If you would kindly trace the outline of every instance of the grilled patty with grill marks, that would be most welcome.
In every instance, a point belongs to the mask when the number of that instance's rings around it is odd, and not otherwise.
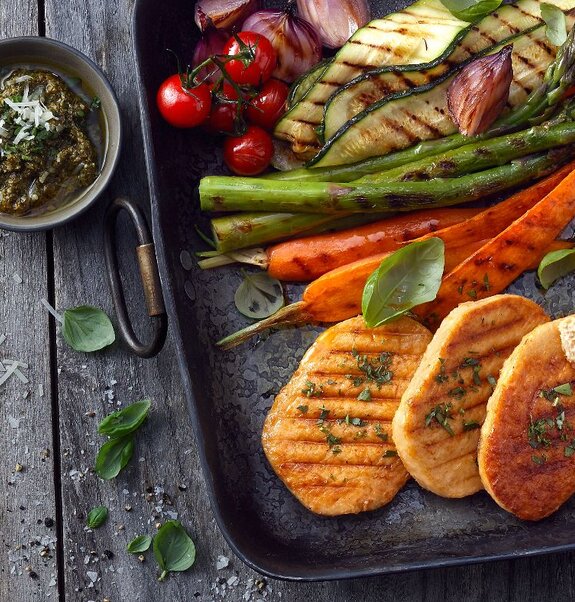
[[[461,304],[447,316],[436,333],[402,398],[393,422],[393,437],[399,454],[406,468],[422,487],[444,497],[458,498],[470,495],[483,489],[476,462],[480,428],[485,418],[485,408],[504,362],[524,335],[550,319],[535,302],[513,295],[497,295],[483,300]]]
[[[539,520],[553,513],[575,492],[575,394],[575,365],[567,359],[561,335],[565,333],[572,343],[575,333],[574,316],[541,325],[526,336],[506,361],[496,388],[487,405],[487,415],[481,430],[478,458],[479,470],[484,487],[500,506],[524,520]]]
[[[306,353],[291,380],[277,396],[265,422],[262,438],[264,451],[274,470],[300,502],[315,513],[330,516],[354,513],[378,508],[388,503],[410,477],[398,457],[391,436],[391,422],[402,394],[409,382],[431,338],[429,330],[408,317],[373,329],[367,328],[362,317],[358,316],[335,325],[322,333]]]

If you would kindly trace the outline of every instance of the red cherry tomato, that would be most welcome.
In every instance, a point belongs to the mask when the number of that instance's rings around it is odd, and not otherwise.
[[[248,48],[243,50],[245,50],[253,55],[245,65],[241,59],[233,59],[226,63],[225,70],[235,82],[241,85],[259,86],[270,78],[275,68],[277,60],[276,53],[272,45],[267,38],[255,32],[241,32],[236,35]],[[231,37],[224,47],[223,53],[229,55],[236,55],[242,52],[242,48],[236,37]]]
[[[210,114],[206,122],[205,126],[208,131],[214,133],[225,133],[232,134],[237,131],[237,123],[238,117],[241,117],[241,111],[238,116],[238,105],[235,103],[229,103],[223,102],[219,99],[238,100],[238,94],[234,88],[228,82],[224,82],[220,90],[212,93],[212,106]]]
[[[202,84],[188,89],[184,88],[179,74],[175,74],[166,79],[159,88],[156,99],[158,108],[164,119],[173,126],[181,128],[188,128],[197,126],[204,122],[209,115],[211,104],[211,93],[208,85]]]
[[[276,123],[285,111],[285,104],[289,91],[289,87],[281,81],[276,79],[271,79],[264,84],[261,90],[251,101],[246,113],[250,122],[270,130],[274,127]]]
[[[224,160],[226,164],[234,173],[244,176],[251,176],[259,174],[265,170],[269,165],[273,152],[273,145],[271,137],[266,131],[257,126],[249,125],[244,135],[236,137],[228,137],[224,142]]]

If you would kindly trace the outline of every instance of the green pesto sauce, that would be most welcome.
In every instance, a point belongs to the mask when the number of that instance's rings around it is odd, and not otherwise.
[[[48,71],[21,68],[14,70],[0,82],[0,212],[20,216],[61,205],[94,182],[99,172],[97,151],[88,133],[88,117],[100,107],[90,105],[70,88],[60,76]],[[38,111],[42,115],[39,125],[29,114],[23,115],[20,109],[9,105],[6,101],[18,104],[36,100],[41,103]],[[27,126],[25,131],[26,136],[15,142],[23,126]]]

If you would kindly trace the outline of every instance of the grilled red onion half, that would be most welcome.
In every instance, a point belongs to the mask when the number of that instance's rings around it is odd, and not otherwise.
[[[193,67],[197,66],[213,55],[222,54],[225,45],[230,36],[223,32],[210,27],[203,35],[195,47],[193,57]],[[215,81],[219,78],[221,74],[219,68],[212,64],[201,70],[198,76],[198,80]]]
[[[448,90],[447,96],[450,115],[462,134],[469,136],[477,135],[486,131],[496,120],[506,105],[513,76],[512,61],[511,56],[513,47],[509,44],[496,54],[488,55],[474,60],[464,67],[451,83]]]
[[[239,24],[259,8],[259,0],[197,0],[195,7],[195,22],[203,33],[211,26],[217,29],[222,29],[226,30],[232,28],[236,23]]]
[[[322,55],[321,43],[318,35],[313,26],[303,19],[297,16],[289,8],[285,11],[269,10],[259,11],[250,16],[243,24],[242,30],[256,32],[267,38],[273,46],[277,54],[277,65],[273,76],[286,82],[291,83],[318,63]]]
[[[302,18],[311,23],[316,29],[319,34],[322,44],[330,48],[340,48],[356,31],[370,21],[370,12],[368,0],[297,0],[298,12]]]

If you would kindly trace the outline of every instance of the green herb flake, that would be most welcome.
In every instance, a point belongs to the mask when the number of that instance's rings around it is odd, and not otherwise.
[[[551,425],[548,418],[542,418],[535,421],[531,420],[528,429],[528,438],[530,446],[535,449],[542,447],[550,447],[551,441],[548,436],[547,429],[555,423],[551,419]]]
[[[357,362],[357,368],[362,372],[364,376],[359,376],[350,374],[346,377],[351,379],[355,387],[361,386],[367,381],[374,382],[379,387],[391,381],[393,377],[393,373],[390,369],[393,358],[393,354],[389,352],[381,352],[377,358],[370,358],[366,355],[361,355],[356,352],[354,356]]]
[[[306,414],[308,411],[308,405],[300,405],[296,407],[302,414]]]
[[[454,432],[448,422],[451,417],[451,413],[452,403],[447,403],[445,404],[436,406],[426,415],[425,420],[425,426],[429,427],[432,423],[434,421],[444,428],[450,435],[450,436],[454,436]]]
[[[563,384],[556,387],[552,390],[554,391],[560,395],[569,396],[573,394],[572,386],[570,382]]]
[[[573,439],[569,445],[565,447],[564,452],[564,456],[567,457],[571,457],[575,452],[575,439]]]
[[[491,288],[490,282],[489,281],[489,277],[487,273],[484,275],[483,282],[483,287],[485,291],[489,291]]]
[[[398,452],[395,450],[386,450],[383,454],[383,458],[393,457],[397,457],[398,456]]]
[[[322,423],[326,420],[330,413],[330,412],[331,411],[323,406],[320,409],[320,414],[318,419],[318,423]]]
[[[473,379],[474,383],[477,387],[481,385],[481,379],[479,373],[481,369],[481,365],[478,365],[473,367]]]
[[[486,377],[489,384],[494,389],[498,381],[490,374]]]
[[[477,429],[478,429],[482,426],[476,421],[464,421],[463,423],[463,427],[464,431],[469,431]]]
[[[532,455],[531,458],[534,464],[541,465],[545,463],[548,457],[544,454],[540,454],[542,455]]]
[[[435,377],[436,382],[441,383],[445,382],[450,378],[446,375],[445,370],[445,359],[441,358],[438,359],[438,360],[440,364],[439,372],[438,373]]]
[[[91,529],[95,529],[101,527],[106,521],[108,517],[108,511],[107,507],[103,506],[99,506],[92,509],[89,513],[87,519],[87,527]]]
[[[461,399],[465,396],[466,392],[466,391],[463,387],[459,386],[454,388],[453,388],[448,391],[447,394],[449,397],[453,397],[457,399]]]
[[[308,397],[321,397],[323,394],[323,387],[306,379],[305,386],[302,390],[303,394]]]
[[[376,436],[384,442],[388,442],[389,436],[386,432],[384,432],[380,424],[377,424],[373,426]]]
[[[372,400],[372,397],[371,392],[369,388],[364,388],[357,397],[358,400],[363,401],[367,401],[367,402]]]

